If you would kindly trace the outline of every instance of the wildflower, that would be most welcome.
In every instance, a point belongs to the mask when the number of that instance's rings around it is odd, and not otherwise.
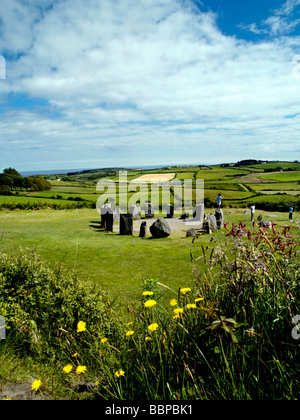
[[[144,305],[146,308],[151,308],[155,306],[156,305],[156,301],[154,300],[149,300],[145,302]]]
[[[158,324],[157,323],[153,323],[148,326],[148,330],[151,332],[155,331],[158,327]]]
[[[199,302],[204,300],[204,298],[202,297],[195,299],[195,302]]]
[[[82,321],[80,321],[77,326],[77,333],[78,333],[86,331],[86,323]]]
[[[145,336],[145,342],[151,341],[152,340],[151,337],[147,336],[146,338]]]
[[[78,353],[75,353],[71,356],[74,358],[78,356]]]
[[[172,299],[170,302],[171,307],[172,306],[176,306],[177,304],[177,300],[176,299]]]
[[[173,309],[175,310],[173,311],[175,315],[179,315],[183,313],[185,311],[181,308],[175,308],[177,309]]]
[[[32,382],[31,390],[38,391],[41,385],[41,380],[34,380],[33,384]]]
[[[107,338],[105,337],[101,339],[101,343],[103,344],[107,342]]]
[[[125,376],[125,372],[122,370],[117,371],[115,372],[115,376],[118,378],[122,376]]]
[[[68,364],[69,365],[66,365],[63,369],[64,372],[68,374],[69,373],[71,372],[73,368],[72,365]]]
[[[95,386],[98,386],[99,385],[99,381],[96,381],[95,384]]]
[[[125,325],[129,326],[133,324],[132,320],[131,322],[129,322]]]
[[[77,375],[78,374],[85,373],[87,369],[86,366],[78,366],[76,370]]]
[[[180,291],[180,293],[185,294],[192,291],[191,290],[190,288],[181,288]]]
[[[173,319],[179,319],[180,317],[180,315],[176,314],[178,315],[173,316]]]
[[[143,296],[152,296],[154,293],[151,291],[145,291],[144,293],[143,291]]]
[[[131,330],[127,332],[126,335],[126,336],[130,336],[134,334],[134,332],[135,331]]]
[[[197,308],[196,304],[192,303],[194,304],[187,304],[187,309],[193,309]]]

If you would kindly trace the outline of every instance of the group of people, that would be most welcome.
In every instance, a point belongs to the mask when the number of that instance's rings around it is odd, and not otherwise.
[[[223,198],[221,194],[222,193],[219,193],[216,200],[218,209],[219,208],[221,208],[221,206]],[[250,207],[251,213],[251,221],[254,221],[255,207],[255,206],[253,203]],[[289,220],[293,220],[293,210],[294,210],[292,206],[290,206],[289,211]]]

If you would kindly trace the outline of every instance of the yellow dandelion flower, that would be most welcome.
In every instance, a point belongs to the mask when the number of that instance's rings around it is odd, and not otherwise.
[[[155,306],[157,302],[154,300],[149,300],[145,302],[144,305],[146,308],[151,308]]]
[[[175,308],[177,309],[173,309],[175,310],[173,311],[175,315],[179,315],[183,313],[185,311],[181,308]]]
[[[171,307],[172,306],[176,306],[177,304],[177,300],[176,299],[172,299],[170,302]]]
[[[73,368],[72,365],[68,364],[69,365],[66,365],[63,369],[64,372],[68,374],[69,373],[71,372]]]
[[[86,366],[81,366],[79,365],[76,370],[77,375],[78,374],[85,373],[87,369]]]
[[[82,321],[80,321],[77,325],[77,333],[83,332],[86,331],[86,323]]]
[[[158,327],[158,324],[157,323],[153,323],[148,326],[148,330],[151,332],[155,331]]]
[[[202,297],[195,299],[195,302],[199,302],[204,300],[204,298]]]
[[[134,334],[134,332],[135,331],[131,330],[127,332],[126,335],[126,336],[130,336]]]
[[[107,342],[108,339],[105,337],[101,339],[101,343],[103,343],[103,344]]]
[[[125,372],[122,370],[117,371],[115,372],[115,376],[118,378],[122,376],[125,376]]]
[[[99,381],[96,381],[95,384],[95,386],[98,386],[99,385]]]
[[[178,315],[173,316],[173,319],[179,319],[180,317],[180,315],[176,314]]]
[[[74,358],[78,356],[78,353],[74,353],[72,356],[73,358],[74,356]]]
[[[152,296],[154,293],[151,291],[144,291],[143,294],[143,296]]]
[[[181,288],[180,291],[180,293],[185,294],[192,291],[191,290],[190,288]]]
[[[145,342],[151,341],[152,340],[151,337],[147,336],[146,338],[145,336]]]
[[[133,321],[129,322],[125,325],[129,326],[133,324]]]
[[[41,380],[34,380],[33,384],[32,382],[31,390],[38,391],[41,385]]]
[[[187,309],[193,309],[197,308],[196,304],[194,303],[192,304],[187,304]]]

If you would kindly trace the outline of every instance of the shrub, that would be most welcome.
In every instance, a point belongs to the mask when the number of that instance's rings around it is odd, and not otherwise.
[[[8,331],[11,337],[13,337],[17,347],[21,349],[23,354],[37,354],[43,358],[54,358],[61,354],[67,346],[68,350],[74,345],[74,352],[85,346],[84,342],[77,342],[72,336],[78,322],[83,319],[88,320],[90,328],[96,328],[99,333],[113,334],[113,329],[109,315],[109,306],[107,302],[107,295],[102,291],[97,290],[91,285],[82,285],[77,279],[75,274],[60,267],[56,273],[34,253],[27,253],[21,252],[15,256],[0,255],[0,314],[5,317]]]

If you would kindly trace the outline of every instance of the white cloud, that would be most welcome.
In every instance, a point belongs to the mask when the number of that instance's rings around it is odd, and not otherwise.
[[[254,44],[223,35],[216,24],[216,14],[196,12],[188,1],[161,0],[132,0],[120,1],[72,0],[58,1],[51,6],[45,1],[42,8],[35,6],[41,2],[32,1],[30,7],[24,2],[13,0],[12,5],[4,17],[6,23],[4,40],[8,40],[12,31],[8,28],[20,24],[18,31],[22,41],[16,36],[6,45],[9,51],[25,54],[9,62],[7,80],[0,88],[34,97],[45,98],[53,109],[62,113],[58,119],[43,113],[41,109],[8,111],[0,116],[1,137],[8,140],[9,146],[3,145],[5,158],[16,147],[30,160],[29,149],[36,156],[43,150],[42,160],[100,160],[118,155],[127,161],[131,160],[164,163],[166,159],[206,160],[223,161],[226,155],[239,156],[267,150],[288,156],[296,146],[295,133],[299,126],[299,119],[284,119],[285,115],[298,112],[299,87],[291,75],[291,62],[300,39],[285,37]],[[20,16],[16,11],[16,4],[22,5]],[[289,140],[289,147],[283,145],[282,138]]]

